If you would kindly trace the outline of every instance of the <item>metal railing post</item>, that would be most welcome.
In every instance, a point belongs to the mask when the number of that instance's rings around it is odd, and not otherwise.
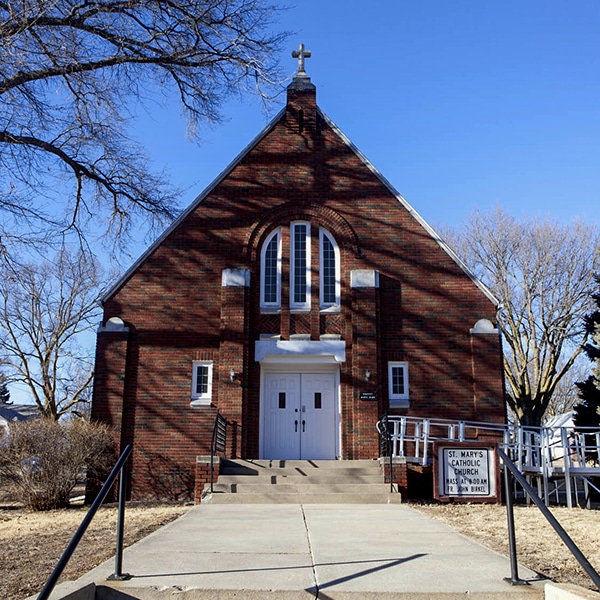
[[[126,493],[127,473],[125,464],[120,473],[119,486],[118,511],[117,532],[115,562],[115,572],[106,579],[113,581],[119,581],[131,579],[131,575],[127,573],[122,573],[124,534],[125,506]]]
[[[108,493],[115,481],[117,476],[125,464],[131,453],[132,448],[129,444],[124,450],[92,504],[74,535],[37,598],[37,600],[47,600],[50,596],[68,562],[92,520]]]
[[[229,422],[223,417],[219,411],[217,411],[213,431],[210,454],[210,493],[212,494],[214,490],[214,458],[218,452],[226,453],[227,445],[227,429]]]
[[[500,448],[497,452],[504,465],[505,470],[510,469],[512,475],[536,505],[570,551],[591,579],[599,591],[600,589],[600,576],[595,570],[577,546],[534,490],[519,471],[517,467]]]
[[[504,471],[504,478],[507,514],[507,522],[509,541],[509,547],[511,570],[511,577],[504,579],[512,585],[521,585],[527,583],[520,579],[518,573],[518,567],[515,530],[514,521],[514,507],[513,502],[512,479],[509,469],[505,466]]]
[[[390,489],[390,493],[394,492],[393,462],[393,453],[391,433],[390,431],[388,415],[387,412],[384,414],[385,426],[385,430],[386,440],[389,457],[389,469]]]

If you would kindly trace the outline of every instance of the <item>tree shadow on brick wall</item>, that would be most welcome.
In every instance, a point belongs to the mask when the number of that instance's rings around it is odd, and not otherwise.
[[[167,456],[155,453],[145,453],[146,457],[146,473],[143,475],[147,482],[148,491],[157,499],[164,501],[180,502],[190,500],[190,496],[191,492],[194,488],[194,477],[189,471],[181,467],[179,463]]]

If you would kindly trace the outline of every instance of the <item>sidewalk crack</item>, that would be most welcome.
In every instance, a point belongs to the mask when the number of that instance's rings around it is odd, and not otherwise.
[[[315,599],[319,597],[319,584],[317,576],[316,565],[308,526],[303,504],[300,504],[304,524],[308,547],[310,555],[312,572],[313,575]]]

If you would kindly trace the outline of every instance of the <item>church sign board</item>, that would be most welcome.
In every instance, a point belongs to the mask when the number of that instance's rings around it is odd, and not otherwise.
[[[438,443],[434,449],[434,490],[436,499],[443,501],[494,502],[499,502],[499,470],[495,443],[477,443],[445,442]]]

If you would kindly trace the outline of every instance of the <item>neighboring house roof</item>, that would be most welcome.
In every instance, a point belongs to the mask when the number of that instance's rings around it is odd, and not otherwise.
[[[41,413],[36,405],[24,404],[12,404],[10,405],[0,405],[0,421],[10,422],[27,420],[40,417]]]
[[[545,427],[550,428],[573,427],[574,423],[573,419],[574,415],[574,411],[572,410],[565,413],[560,414],[556,415],[550,419],[545,423]]]
[[[226,179],[235,168],[259,143],[263,139],[272,131],[281,118],[285,115],[287,107],[284,107],[272,120],[216,178],[173,222],[108,291],[102,299],[103,303],[115,295],[133,274],[154,251],[198,206],[220,183]],[[499,301],[489,289],[439,236],[433,229],[380,172],[360,151],[328,116],[317,106],[317,112],[337,135],[381,182],[421,225],[438,244],[465,273],[494,305],[498,305]]]

